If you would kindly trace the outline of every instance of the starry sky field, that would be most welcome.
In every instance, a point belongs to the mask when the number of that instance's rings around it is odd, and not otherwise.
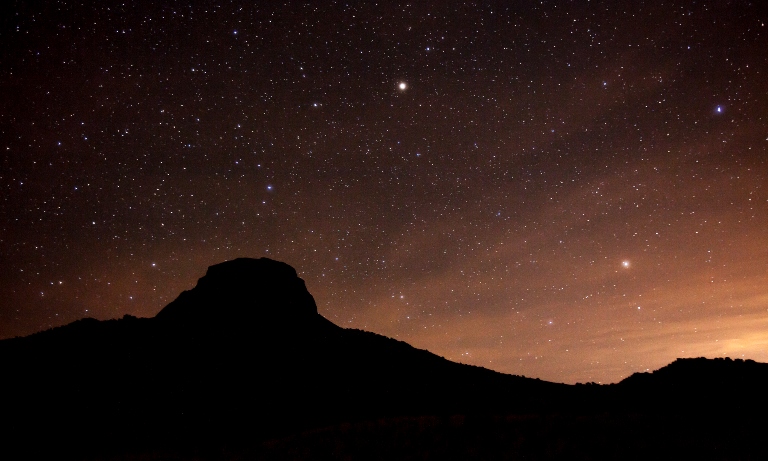
[[[740,357],[768,362],[768,6],[760,1],[455,1],[161,2],[12,1],[0,13],[0,338],[24,335],[86,317],[152,316],[205,273],[207,266],[237,257],[269,257],[293,264],[316,299],[320,313],[337,324],[391,336],[456,361],[558,382],[615,382],[635,372],[658,368],[680,357]]]

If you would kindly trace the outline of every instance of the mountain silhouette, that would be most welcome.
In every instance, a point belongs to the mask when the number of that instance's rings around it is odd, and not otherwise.
[[[739,433],[742,438],[766,426],[761,419],[768,406],[762,391],[768,383],[768,365],[747,361],[683,359],[651,374],[637,374],[614,386],[566,385],[498,373],[487,369],[455,363],[405,343],[369,332],[340,328],[317,313],[316,303],[293,267],[275,260],[242,258],[211,266],[193,289],[183,292],[153,318],[126,317],[105,321],[86,319],[26,337],[0,341],[0,362],[3,368],[0,393],[3,397],[0,455],[2,459],[33,458],[64,454],[84,458],[131,452],[189,450],[221,456],[222,446],[234,450],[272,440],[290,440],[290,447],[312,446],[312,437],[297,436],[319,428],[366,427],[354,433],[376,438],[378,428],[371,429],[370,421],[399,421],[407,426],[415,421],[453,421],[454,415],[470,415],[480,431],[490,437],[505,428],[525,440],[555,438],[567,447],[586,426],[612,431],[619,427],[663,427],[671,421],[685,421],[707,415],[755,423]],[[349,433],[325,429],[340,447],[352,446]],[[529,427],[509,415],[525,416],[541,423],[541,430],[528,435]],[[412,436],[428,438],[427,445],[437,443],[427,422]],[[513,455],[538,459],[523,443]],[[479,439],[489,448],[499,441]],[[370,453],[362,453],[359,459],[371,459]],[[445,432],[439,422],[434,431]],[[574,424],[579,417],[588,424]]]
[[[212,323],[225,325],[229,328],[240,326],[255,328],[263,327],[272,328],[294,327],[298,323],[315,322],[319,316],[314,299],[307,290],[304,281],[299,278],[294,268],[287,264],[265,258],[258,259],[240,258],[209,267],[206,275],[199,280],[195,288],[185,292],[159,312],[156,317],[160,321],[179,324]]]

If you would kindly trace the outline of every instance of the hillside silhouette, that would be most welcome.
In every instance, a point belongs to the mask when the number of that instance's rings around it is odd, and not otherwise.
[[[235,459],[244,453],[255,459],[319,459],[318,452],[351,459],[484,459],[495,458],[558,459],[610,459],[619,452],[628,460],[661,449],[671,455],[698,453],[705,459],[743,459],[768,453],[757,440],[766,427],[768,364],[736,360],[681,359],[653,373],[636,374],[616,385],[566,385],[498,373],[487,369],[455,363],[397,340],[368,332],[341,328],[319,315],[314,299],[291,266],[274,260],[242,258],[211,266],[193,289],[183,292],[153,318],[126,317],[105,321],[86,319],[26,337],[0,341],[2,415],[0,459],[35,459],[52,455],[90,459],[138,453],[162,453],[213,459]]]

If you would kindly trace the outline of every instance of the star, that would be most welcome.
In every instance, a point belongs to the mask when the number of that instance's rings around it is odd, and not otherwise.
[[[759,315],[748,308],[767,262],[759,229],[768,228],[768,214],[756,212],[768,173],[755,149],[768,135],[762,124],[765,63],[757,2],[736,2],[717,11],[717,24],[708,5],[687,1],[685,27],[679,27],[679,10],[659,2],[649,7],[626,1],[626,15],[597,10],[587,18],[582,8],[545,2],[537,8],[476,9],[469,17],[440,2],[399,12],[360,1],[352,14],[341,2],[312,2],[317,8],[291,9],[290,21],[262,19],[287,17],[282,2],[246,2],[225,22],[185,14],[184,27],[162,30],[163,59],[152,60],[152,80],[125,63],[145,61],[145,49],[133,45],[128,32],[144,29],[144,16],[103,10],[104,19],[121,27],[82,29],[76,45],[56,48],[55,60],[31,44],[60,43],[85,7],[37,4],[13,10],[19,52],[4,54],[3,74],[29,108],[18,112],[0,104],[0,119],[14,121],[3,133],[0,150],[7,153],[0,176],[3,270],[0,280],[0,340],[48,328],[48,316],[63,324],[77,320],[85,308],[104,320],[130,311],[150,318],[177,289],[191,287],[209,265],[241,256],[273,256],[300,271],[322,311],[339,323],[413,341],[432,352],[466,359],[504,372],[561,381],[616,381],[638,370],[626,362],[649,361],[661,368],[681,348],[699,356],[712,351],[703,339],[666,330],[635,330],[639,313],[700,324],[713,320],[719,336],[760,337]],[[583,360],[541,359],[544,351],[530,345],[537,326],[556,327]],[[620,356],[603,355],[613,336],[592,337],[616,304],[629,310],[611,318],[617,331],[633,331],[633,345]],[[417,333],[381,299],[388,293],[388,303],[424,309],[423,317],[442,325],[440,334]],[[642,42],[662,26],[665,45],[686,55],[675,60],[674,79],[658,51]],[[508,330],[507,304],[519,312],[509,318],[521,334],[500,346],[486,347],[487,338]],[[731,353],[730,344],[718,344],[717,354],[744,353],[768,362],[765,349],[747,341]],[[515,27],[494,27],[503,23],[537,23],[538,46],[521,39]],[[352,17],[365,27],[327,28],[323,17]],[[655,307],[674,304],[698,305],[704,300],[708,309],[672,313]],[[75,62],[94,53],[99,56],[99,78]],[[720,20],[738,30],[740,39],[722,41]],[[734,232],[732,246],[723,249],[721,231],[734,228],[752,231]],[[103,294],[90,280],[121,279]],[[539,359],[516,363],[514,351],[526,349]],[[226,85],[210,84],[211,72],[223,72]],[[266,65],[258,71],[252,67],[255,49]],[[541,289],[557,291],[556,299],[544,301]],[[115,31],[125,38],[101,47]],[[545,17],[568,18],[569,28]],[[73,87],[99,97],[79,98]],[[564,307],[574,302],[583,308],[577,314]],[[172,272],[176,283],[157,285]],[[82,309],[65,309],[74,298]],[[678,290],[659,289],[661,281]]]

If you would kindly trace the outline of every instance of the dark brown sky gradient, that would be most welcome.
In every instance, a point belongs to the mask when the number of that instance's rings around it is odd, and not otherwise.
[[[16,2],[2,14],[0,45],[0,188],[0,338],[27,334],[84,317],[152,316],[215,263],[241,256],[276,258],[292,264],[306,281],[323,315],[338,324],[392,336],[451,359],[511,373],[564,382],[615,382],[636,371],[658,368],[680,356],[729,356],[768,361],[768,27],[768,7],[761,2],[380,2],[191,2],[47,2]]]

